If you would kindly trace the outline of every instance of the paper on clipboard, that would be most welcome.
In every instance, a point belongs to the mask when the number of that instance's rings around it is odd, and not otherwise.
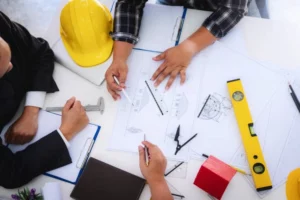
[[[97,135],[99,131],[100,127],[96,125],[89,124],[88,126],[79,133],[70,141],[69,140],[70,146],[68,149],[72,160],[72,163],[63,167],[48,172],[45,174],[74,184],[75,184],[77,180],[79,174],[89,154],[94,143],[94,140]],[[49,134],[55,130],[58,129],[61,123],[61,116],[56,114],[51,113],[44,111],[40,111],[38,121],[38,128],[37,133],[34,139],[30,142],[26,144],[22,145],[9,145],[8,147],[13,153],[24,150],[28,146],[36,142],[40,139]],[[9,127],[15,120],[13,120],[6,126],[5,126],[1,134],[2,140],[6,132]]]
[[[146,3],[143,12],[143,16],[139,32],[139,39],[138,43],[133,47],[136,49],[140,49],[149,51],[162,52],[169,48],[174,47],[179,38],[178,34],[183,22],[182,16],[184,11],[184,6],[169,6],[150,3]],[[115,4],[112,9],[111,13],[115,13]]]

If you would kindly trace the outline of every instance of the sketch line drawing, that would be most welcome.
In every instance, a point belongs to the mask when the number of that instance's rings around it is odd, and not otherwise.
[[[179,93],[175,95],[172,105],[172,115],[173,117],[177,117],[178,121],[181,118],[188,109],[188,100],[185,94],[186,93]]]
[[[226,116],[229,110],[232,110],[232,106],[231,101],[227,98],[222,96],[222,95],[215,93],[213,95],[209,95],[200,113],[199,112],[199,117],[204,120],[213,120],[217,122],[219,122],[222,117]]]
[[[143,88],[141,88],[137,89],[137,90],[134,100],[134,104],[133,111],[138,113],[142,111],[142,110],[149,102],[149,95],[146,91],[147,88],[145,87]]]
[[[207,103],[210,98],[211,94],[210,96],[210,93],[206,100],[203,106],[200,111],[199,116],[198,114],[198,119],[200,117]]]
[[[154,95],[154,94],[151,89],[147,81],[145,81],[146,84],[154,100],[162,115],[164,115],[164,114],[157,100]]]
[[[133,134],[138,134],[143,132],[143,130],[135,127],[131,127],[127,128],[127,131]]]

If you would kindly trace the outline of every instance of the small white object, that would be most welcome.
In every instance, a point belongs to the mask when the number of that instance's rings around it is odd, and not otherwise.
[[[134,103],[133,105],[132,101],[127,93],[123,88],[122,91],[122,92],[129,102],[134,106]],[[113,76],[114,79],[117,84],[120,85],[120,83],[118,79],[116,78],[118,77]]]
[[[62,198],[60,184],[56,182],[48,182],[50,183],[46,183],[44,187],[42,188],[42,192],[44,199],[45,200],[62,200]]]

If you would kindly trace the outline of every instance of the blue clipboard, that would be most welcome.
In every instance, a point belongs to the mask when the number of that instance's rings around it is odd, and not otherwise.
[[[71,146],[70,148],[72,148],[72,143],[77,140],[76,144],[80,144],[81,146],[73,151],[69,149],[70,156],[72,157],[72,156],[71,152],[76,153],[76,159],[78,160],[73,160],[75,158],[72,158],[72,162],[71,164],[55,169],[49,172],[44,173],[44,175],[72,184],[76,184],[82,173],[92,150],[94,146],[96,140],[100,132],[101,128],[101,126],[95,124],[89,123],[88,127],[86,127],[96,132],[93,134],[89,134],[85,139],[83,144],[79,142],[78,141],[83,141],[82,140],[82,138],[75,139],[76,137],[71,141],[70,140]],[[79,173],[77,174],[72,174],[68,176],[73,178],[70,180],[53,174],[58,174],[63,173],[62,168],[66,167],[68,166],[74,170],[74,172]],[[49,117],[49,114],[61,117],[61,115],[59,114],[41,110],[40,113],[41,114]],[[42,136],[34,141],[30,142],[33,143],[37,141],[53,131],[52,127],[50,127],[51,131],[48,131],[50,130],[45,131],[46,135]],[[56,121],[56,125],[61,122],[60,121],[60,117],[58,121],[58,119],[53,119],[53,121]],[[19,116],[17,115],[16,114],[16,118],[11,121],[11,123],[16,120]],[[7,124],[6,129],[8,128],[10,124]],[[5,145],[9,148],[9,143]],[[21,151],[15,149],[15,152]],[[1,130],[5,132],[5,129]],[[42,121],[44,123],[48,123],[46,122]],[[78,155],[79,157],[78,159],[77,157]],[[52,172],[55,171],[56,169],[56,172]],[[29,142],[28,145],[30,144]],[[76,180],[75,178],[76,175]]]
[[[47,173],[44,173],[44,175],[49,176],[49,177],[57,179],[62,181],[76,185],[76,184],[78,181],[80,177],[83,172],[88,160],[90,156],[90,154],[94,146],[96,140],[100,132],[101,128],[101,126],[89,123],[91,125],[97,126],[98,127],[96,132],[93,138],[93,142],[89,151],[87,152],[85,160],[83,165],[82,166],[82,167],[77,177],[75,182],[73,182],[69,180],[64,179],[60,177]],[[54,114],[53,112],[52,114]]]

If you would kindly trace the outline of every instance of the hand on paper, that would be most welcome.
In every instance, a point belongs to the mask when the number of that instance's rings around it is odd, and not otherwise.
[[[147,166],[145,161],[145,157],[144,148],[141,146],[139,146],[139,152],[140,168],[143,175],[149,184],[153,184],[158,183],[162,181],[164,181],[164,173],[166,168],[167,162],[165,157],[161,151],[157,146],[152,144],[146,141],[142,143],[148,148],[149,152],[149,165]]]
[[[186,78],[186,70],[191,61],[192,58],[194,54],[194,52],[189,49],[189,45],[183,43],[178,46],[169,49],[157,56],[153,58],[153,60],[158,61],[164,60],[164,61],[155,72],[153,75],[151,80],[155,81],[154,85],[157,86],[165,79],[169,76],[169,79],[165,88],[166,88],[167,91],[171,86],[178,75],[180,75],[180,83],[182,84],[185,82]]]
[[[8,130],[5,135],[6,143],[13,144],[24,144],[30,142],[35,136],[37,131],[38,125],[38,115],[40,108],[36,107],[28,106],[26,106],[21,116],[17,121],[12,124]]]
[[[106,72],[105,76],[107,83],[107,88],[109,93],[110,93],[114,100],[116,100],[120,99],[120,96],[118,92],[125,88],[125,83],[127,76],[128,68],[126,62],[127,61],[119,60],[115,61],[115,59],[113,62]],[[120,85],[117,84],[114,79],[113,76],[116,76],[120,83]]]
[[[73,96],[72,98],[67,101],[62,111],[62,122],[60,128],[59,128],[62,133],[69,142],[78,132],[79,132],[86,127],[89,122],[86,112],[81,104],[81,102],[76,100]]]

